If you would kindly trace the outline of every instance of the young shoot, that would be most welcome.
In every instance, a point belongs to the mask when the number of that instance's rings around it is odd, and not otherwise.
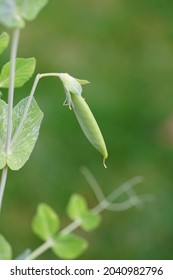
[[[123,211],[133,207],[137,207],[145,203],[153,200],[153,196],[149,194],[142,195],[138,195],[134,189],[134,186],[142,182],[143,178],[140,176],[135,177],[126,182],[119,187],[115,189],[106,197],[104,195],[101,188],[89,170],[85,166],[80,170],[85,177],[95,194],[98,201],[98,204],[93,208],[89,210],[87,202],[82,195],[74,193],[69,200],[66,210],[67,216],[72,222],[62,229],[61,228],[61,222],[59,217],[55,211],[48,205],[44,203],[39,204],[35,215],[32,221],[32,230],[43,242],[40,246],[33,251],[29,249],[25,250],[17,259],[23,259],[32,260],[37,258],[50,248],[59,259],[73,259],[77,258],[84,253],[88,246],[88,242],[76,234],[72,233],[79,227],[85,231],[88,232],[95,230],[101,223],[101,214],[104,210],[117,211]],[[0,250],[0,257],[5,255],[8,258],[12,258],[12,250],[10,244],[5,240],[3,236],[0,236],[0,243],[4,244]],[[127,194],[128,198],[122,202],[114,202],[119,199],[123,194]]]

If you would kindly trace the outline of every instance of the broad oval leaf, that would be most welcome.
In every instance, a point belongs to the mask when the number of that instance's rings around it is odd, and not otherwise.
[[[6,161],[5,146],[6,142],[7,128],[7,116],[8,106],[4,101],[0,99],[0,169],[1,169],[6,165]]]
[[[11,246],[8,242],[3,236],[3,235],[0,234],[0,260],[11,260],[12,258],[12,250]]]
[[[5,32],[3,32],[0,36],[0,54],[5,50],[8,45],[9,41],[9,35]]]
[[[28,59],[21,58],[17,58],[16,61],[15,80],[15,88],[21,87],[30,79],[33,74],[35,70],[36,62],[35,58],[26,58]],[[3,66],[0,76],[0,87],[3,88],[8,88],[9,86],[10,68],[10,61]]]
[[[63,259],[74,259],[78,257],[85,251],[88,246],[88,242],[84,239],[74,234],[62,235],[64,234],[59,234],[54,240],[54,244],[52,248],[53,252],[59,257]]]
[[[42,8],[47,4],[48,0],[36,0],[38,1],[32,0],[0,0],[0,22],[9,28],[22,28],[26,25],[24,19],[31,20],[33,20],[37,15]]]
[[[35,234],[43,240],[46,240],[52,237],[58,230],[60,226],[60,221],[58,216],[55,212],[49,205],[42,203],[41,202],[38,206],[36,214],[32,222],[32,229]]]
[[[79,218],[83,215],[87,213],[88,212],[88,208],[87,203],[84,197],[78,194],[73,194],[70,199],[67,208],[67,214],[70,219],[75,220]]]
[[[81,228],[86,231],[91,231],[95,229],[100,225],[101,221],[101,216],[98,214],[92,213],[91,211],[81,217]]]
[[[39,131],[43,116],[43,114],[34,98],[33,98],[26,117],[24,122],[17,134],[15,134],[15,132],[19,124],[24,112],[28,99],[28,97],[23,99],[14,107],[13,112],[13,135],[9,154],[7,156],[7,165],[13,170],[19,170],[26,162],[29,158],[31,154],[37,140],[39,133]]]

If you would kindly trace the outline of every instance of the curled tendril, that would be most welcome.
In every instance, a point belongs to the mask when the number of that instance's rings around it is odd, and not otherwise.
[[[138,207],[143,204],[143,203],[152,201],[155,197],[151,194],[138,195],[133,188],[136,185],[143,182],[143,177],[141,176],[137,176],[127,181],[117,188],[115,189],[106,197],[105,196],[101,188],[96,180],[92,174],[86,167],[82,167],[81,172],[91,187],[99,203],[99,204],[91,210],[95,213],[99,213],[106,209],[112,211],[123,211],[128,209],[132,207]],[[125,201],[121,202],[113,202],[116,200],[124,194],[126,194],[128,197]]]

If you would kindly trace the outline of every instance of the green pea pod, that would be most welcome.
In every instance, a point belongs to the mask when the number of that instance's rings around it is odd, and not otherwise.
[[[96,121],[89,107],[82,96],[81,96],[71,93],[71,97],[73,104],[73,109],[80,125],[85,135],[89,141],[103,156],[103,163],[106,168],[105,161],[105,160],[108,156],[107,148],[106,147],[102,134]]]

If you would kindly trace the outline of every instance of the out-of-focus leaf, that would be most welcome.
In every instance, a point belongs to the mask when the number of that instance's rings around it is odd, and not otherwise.
[[[44,6],[47,4],[48,0],[36,0],[38,1],[32,0],[0,0],[0,22],[9,28],[23,28],[25,25],[25,19],[28,20],[33,20]]]
[[[79,218],[83,215],[87,213],[88,212],[88,208],[87,203],[84,197],[78,194],[73,194],[70,199],[67,208],[67,214],[70,219],[75,220]]]
[[[32,224],[32,229],[35,234],[43,240],[47,240],[48,239],[57,232],[60,226],[60,223],[58,215],[55,212],[49,205],[42,203],[38,205],[38,206],[36,214],[33,219]]]
[[[29,21],[33,20],[38,14],[41,10],[48,2],[48,0],[26,0],[28,1],[22,0],[16,0],[18,8],[19,14],[25,19]]]
[[[99,214],[95,214],[91,212],[86,213],[88,214],[84,214],[81,218],[81,228],[85,230],[86,231],[91,231],[98,227],[100,225],[101,221],[101,216]]]
[[[21,87],[30,79],[34,72],[35,68],[36,62],[35,58],[26,58],[28,59],[21,58],[17,58],[16,61],[15,80],[15,86],[16,88]],[[9,86],[10,68],[10,61],[3,66],[0,76],[0,87],[3,88],[8,88]]]
[[[8,45],[9,41],[9,35],[5,32],[3,32],[0,36],[0,54],[5,50]]]
[[[18,11],[16,3],[16,0],[0,0],[0,22],[4,25],[9,28],[20,28],[24,27],[25,24],[24,21]]]
[[[75,220],[80,219],[80,223],[81,227],[82,228],[86,231],[90,231],[95,229],[100,224],[101,220],[101,216],[97,214],[91,212],[88,208],[87,203],[84,197],[78,194],[73,194],[70,199],[67,208],[67,213],[68,217],[72,220]]]
[[[0,234],[0,260],[8,260],[12,259],[12,250],[11,246],[8,242],[3,236],[3,235]]]
[[[70,234],[66,235],[59,234],[55,239],[55,242],[52,248],[53,252],[59,257],[63,259],[74,259],[81,255],[86,249],[88,245],[87,241],[80,237],[74,234]]]

